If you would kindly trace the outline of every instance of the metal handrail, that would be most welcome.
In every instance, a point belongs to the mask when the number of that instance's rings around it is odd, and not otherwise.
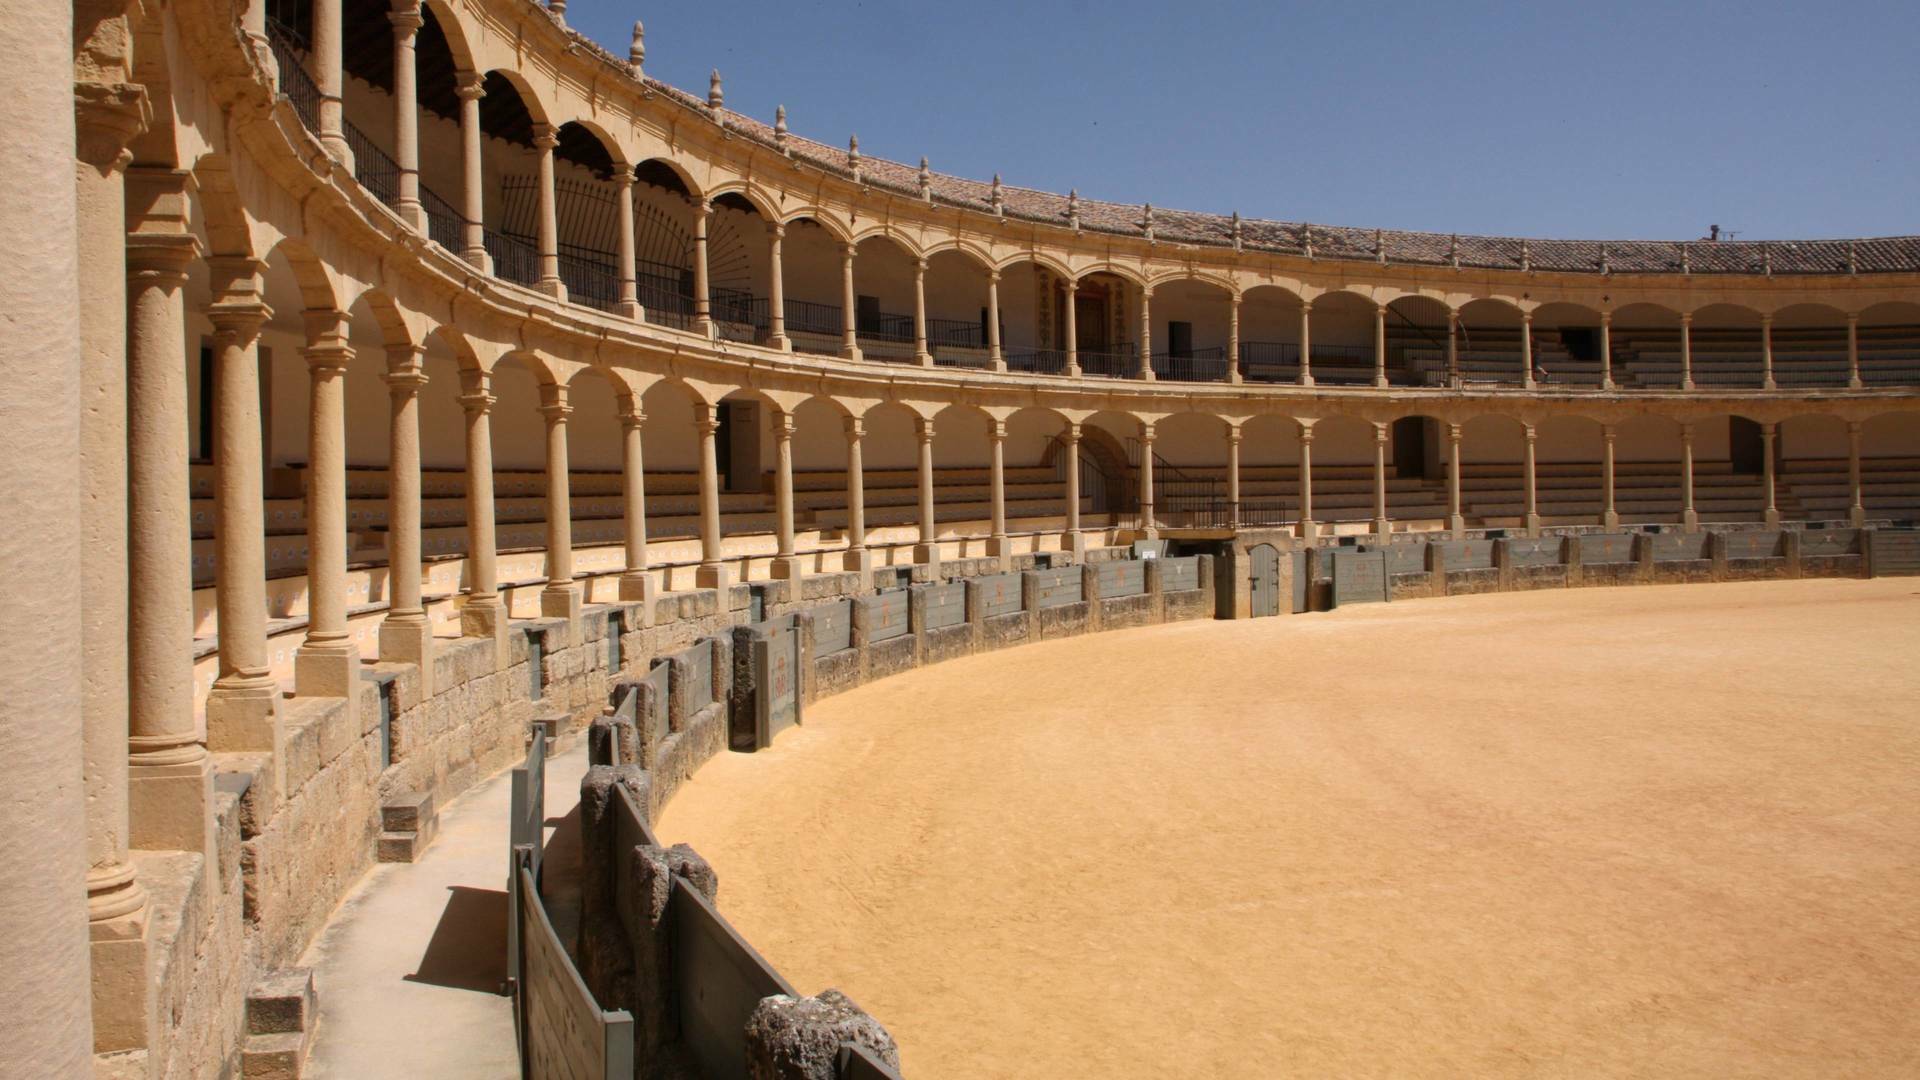
[[[400,168],[395,160],[378,147],[368,135],[350,122],[343,122],[343,135],[353,156],[355,178],[367,191],[389,207],[396,206],[399,193]]]
[[[1223,381],[1229,376],[1224,347],[1207,347],[1179,352],[1156,352],[1151,356],[1152,369],[1158,377],[1175,381]]]
[[[483,232],[483,245],[493,261],[495,277],[525,285],[534,285],[539,279],[539,254],[534,244],[525,238],[513,236],[486,228]]]
[[[317,84],[303,66],[299,55],[304,49],[295,30],[277,22],[268,23],[268,42],[279,69],[279,93],[288,99],[303,124],[311,131],[318,131],[318,111],[320,96]]]

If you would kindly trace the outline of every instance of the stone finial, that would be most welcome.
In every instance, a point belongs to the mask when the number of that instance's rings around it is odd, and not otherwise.
[[[1231,241],[1234,251],[1243,251],[1243,237],[1242,220],[1237,211],[1232,212],[1230,225],[1231,229]]]
[[[1374,232],[1373,245],[1376,259],[1379,263],[1384,265],[1387,261],[1383,230],[1376,228]]]
[[[788,135],[787,117],[785,108],[782,104],[777,106],[773,134],[775,145],[785,153],[790,153],[787,143]]]
[[[567,0],[548,0],[548,10],[555,21],[564,26]]]
[[[1857,244],[1850,241],[1847,246],[1846,270],[1850,274],[1858,274]]]
[[[990,189],[989,202],[996,216],[1004,217],[1004,201],[1001,176],[996,172],[993,176]]]
[[[631,76],[637,80],[644,79],[643,66],[645,56],[644,33],[644,27],[642,21],[636,20],[633,26],[629,55],[629,71]]]
[[[717,115],[723,107],[724,101],[721,76],[716,67],[711,73],[708,100],[708,105],[711,111]]]
[[[1150,202],[1143,205],[1143,216],[1141,224],[1143,235],[1150,243],[1155,239],[1154,223],[1154,211]]]
[[[928,159],[923,155],[920,160],[917,180],[919,193],[924,201],[931,202],[933,193],[932,188],[932,176]]]
[[[1311,259],[1315,257],[1312,226],[1307,224],[1302,226],[1302,242],[1303,252],[1306,258]]]
[[[1530,246],[1527,240],[1522,240],[1520,258],[1521,269],[1524,271],[1531,271],[1531,266]]]
[[[1691,274],[1691,244],[1684,242],[1680,244],[1681,258],[1681,269],[1683,273]]]
[[[1450,265],[1457,270],[1460,266],[1459,234],[1455,233],[1450,238],[1448,257]]]
[[[1598,266],[1599,272],[1603,275],[1608,275],[1611,273],[1610,262],[1610,255],[1608,245],[1603,243],[1600,247],[1598,262]]]
[[[1076,189],[1070,189],[1067,203],[1066,216],[1070,227],[1077,231],[1080,229],[1079,210],[1079,202]]]
[[[1762,244],[1762,266],[1764,274],[1770,278],[1773,274],[1772,255],[1773,249],[1771,244]]]
[[[862,179],[862,156],[859,149],[857,134],[850,136],[848,147],[847,166],[857,183]]]

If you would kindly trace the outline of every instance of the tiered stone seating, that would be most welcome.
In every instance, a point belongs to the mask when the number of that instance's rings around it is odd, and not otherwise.
[[[1791,494],[1802,512],[1799,516],[1815,520],[1840,520],[1848,517],[1852,501],[1848,462],[1843,458],[1827,460],[1791,460],[1783,463],[1779,475],[1780,489]],[[1920,520],[1920,458],[1871,458],[1862,460],[1862,502],[1869,520]]]
[[[1619,462],[1615,477],[1615,509],[1624,524],[1677,522],[1682,514],[1681,465],[1677,462]],[[1547,463],[1536,467],[1537,510],[1544,524],[1589,524],[1598,520],[1604,506],[1601,467],[1592,463]],[[1469,520],[1491,527],[1507,527],[1522,524],[1525,512],[1523,466],[1518,463],[1462,465],[1462,510]],[[1764,493],[1760,477],[1735,474],[1728,462],[1696,462],[1694,472],[1694,506],[1701,521],[1756,521],[1762,516]]]
[[[1374,481],[1372,465],[1315,465],[1312,473],[1314,518],[1323,522],[1370,522],[1374,511]],[[1293,465],[1242,466],[1241,497],[1244,505],[1271,512],[1277,509],[1288,517],[1297,517],[1301,503],[1299,468]],[[1400,476],[1389,467],[1387,478],[1389,516],[1398,523],[1444,519],[1447,510],[1444,482]],[[1224,498],[1226,475],[1224,466],[1206,467],[1181,466],[1179,471],[1192,478],[1213,480]]]

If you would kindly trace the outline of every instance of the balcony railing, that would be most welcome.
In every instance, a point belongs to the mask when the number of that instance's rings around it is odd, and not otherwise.
[[[1009,371],[1037,374],[1061,375],[1066,373],[1066,351],[1058,349],[1025,349],[1005,352],[1004,359]]]
[[[320,95],[317,85],[302,63],[301,54],[305,51],[297,42],[296,36],[289,28],[270,22],[268,28],[269,46],[279,69],[278,77],[280,94],[288,99],[303,124],[311,131],[318,131],[318,111]]]
[[[842,307],[808,301],[786,300],[783,306],[787,333],[803,333],[838,337],[844,333]]]
[[[574,302],[610,311],[614,309],[619,299],[620,285],[617,268],[580,252],[563,250],[558,254],[559,274],[568,291],[568,298]]]
[[[451,252],[459,253],[463,250],[466,220],[463,214],[433,191],[423,186],[419,192],[427,221],[429,238]]]
[[[1157,377],[1174,381],[1223,381],[1229,376],[1224,347],[1209,347],[1176,353],[1168,352],[1154,353],[1151,358],[1152,368]]]
[[[389,207],[395,206],[398,198],[400,171],[396,161],[379,148],[370,137],[351,123],[343,123],[345,140],[353,156],[355,177],[366,190]]]
[[[1087,376],[1114,378],[1128,378],[1136,376],[1138,367],[1134,344],[1126,343],[1100,351],[1078,350],[1077,361],[1081,374]]]
[[[483,231],[483,244],[493,262],[495,277],[529,286],[537,283],[539,276],[539,256],[535,246],[525,239],[487,229]]]

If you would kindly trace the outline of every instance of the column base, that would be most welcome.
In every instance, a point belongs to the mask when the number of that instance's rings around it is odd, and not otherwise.
[[[1695,382],[1689,378],[1682,381],[1681,388],[1684,391],[1692,391],[1697,388]]]
[[[1447,528],[1456,539],[1463,538],[1465,531],[1464,517],[1460,515],[1449,515]]]
[[[767,347],[779,351],[789,353],[793,352],[791,339],[783,334],[771,336],[766,343]]]
[[[872,551],[864,547],[847,549],[842,556],[843,569],[847,572],[859,573],[865,575],[870,573],[873,568]]]
[[[804,574],[800,558],[789,555],[775,557],[770,564],[769,576],[775,580],[798,581]]]
[[[1697,532],[1699,528],[1699,519],[1696,511],[1690,509],[1683,511],[1682,520],[1683,531],[1689,533]]]
[[[710,316],[702,316],[695,319],[693,331],[711,340],[716,337],[716,327]]]
[[[1855,506],[1850,509],[1849,516],[1849,520],[1852,527],[1857,528],[1861,528],[1865,526],[1866,522],[1866,514],[1863,506]]]
[[[636,301],[624,300],[616,303],[614,310],[616,314],[634,321],[644,321],[644,308]]]
[[[564,303],[568,298],[568,289],[562,280],[556,277],[547,279],[543,277],[533,286],[535,290],[550,296]]]
[[[1380,389],[1388,388],[1390,384],[1388,379],[1384,376],[1376,375],[1374,379],[1373,386]]]
[[[1143,381],[1152,382],[1157,381],[1157,374],[1149,368],[1137,373],[1137,378]]]
[[[1065,377],[1080,377],[1082,374],[1082,369],[1076,364],[1071,364],[1066,367],[1065,372]]]
[[[1617,529],[1620,525],[1618,512],[1612,510],[1608,510],[1602,513],[1601,521],[1602,527],[1610,530]]]
[[[1763,523],[1766,527],[1775,528],[1781,524],[1781,517],[1778,509],[1767,509],[1763,515]]]
[[[1007,364],[1002,354],[995,352],[990,358],[989,367],[991,371],[1005,373],[1008,369]]]
[[[1085,531],[1074,529],[1062,534],[1062,550],[1070,555],[1075,563],[1084,563],[1087,551],[1087,537]]]
[[[646,604],[650,605],[655,598],[657,591],[650,575],[644,571],[631,571],[623,574],[619,580],[618,589],[618,596],[621,601]]]
[[[297,697],[343,698],[347,731],[360,732],[358,709],[361,695],[361,658],[357,649],[350,641],[342,644],[303,645],[295,651],[295,692]]]
[[[211,759],[196,747],[197,759],[178,763],[146,765],[136,763],[129,766],[129,846],[140,849],[188,851],[213,856],[213,772]]]
[[[462,259],[485,275],[492,275],[493,269],[491,256],[482,248],[469,248],[462,252]]]
[[[1002,557],[1012,555],[1010,538],[1002,533],[988,537],[985,547],[986,554],[990,556]]]
[[[354,155],[342,131],[324,131],[318,136],[328,156],[351,174],[355,163]]]
[[[1600,390],[1609,392],[1617,390],[1617,385],[1610,377],[1602,380]]]
[[[695,578],[696,587],[702,589],[728,589],[732,583],[732,575],[727,565],[722,563],[703,564],[696,569]]]
[[[144,888],[142,906],[136,911],[119,917],[90,923],[90,964],[92,980],[92,1022],[95,1054],[121,1053],[149,1048],[151,1035],[160,1029],[153,1008],[149,909],[144,903]]]
[[[1373,523],[1373,530],[1375,535],[1384,541],[1390,538],[1392,530],[1389,519],[1383,518],[1377,518]]]
[[[1298,538],[1304,541],[1311,542],[1317,538],[1318,526],[1316,522],[1310,519],[1302,519],[1295,524]]]
[[[431,625],[424,616],[398,618],[390,615],[382,622],[379,632],[379,657],[381,661],[413,664],[418,668],[419,692],[422,701],[433,695],[433,637]]]
[[[282,727],[278,715],[278,688],[270,678],[256,680],[235,680],[230,683],[217,682],[210,690],[205,706],[208,749],[215,752],[279,752],[283,745]]]
[[[1302,374],[1298,380],[1298,385],[1304,387],[1311,387],[1315,386],[1315,379],[1309,374]]]
[[[916,362],[923,367],[932,367],[936,365],[932,353],[923,352],[916,354]]]
[[[394,208],[397,215],[414,231],[423,235],[427,233],[428,223],[421,203],[417,199],[411,202],[400,201]]]
[[[1855,390],[1864,389],[1864,383],[1862,379],[1855,377],[1850,378],[1847,385],[1848,389]]]
[[[1538,537],[1541,525],[1540,516],[1536,513],[1529,513],[1524,516],[1524,529],[1527,537]]]
[[[863,359],[862,351],[857,347],[843,347],[839,354],[841,358],[851,360],[858,361]]]
[[[478,600],[469,599],[460,609],[462,637],[485,638],[494,641],[495,671],[504,670],[512,664],[507,635],[510,617],[505,606],[496,595]]]
[[[921,564],[931,567],[937,567],[941,560],[941,549],[938,543],[918,543],[913,550],[913,561],[917,564]]]
[[[1763,391],[1773,391],[1778,389],[1777,381],[1771,379],[1765,379],[1762,384]]]
[[[545,618],[558,618],[567,620],[570,625],[579,622],[584,601],[579,586],[569,584],[560,586],[550,585],[542,589],[539,597],[541,615]]]

